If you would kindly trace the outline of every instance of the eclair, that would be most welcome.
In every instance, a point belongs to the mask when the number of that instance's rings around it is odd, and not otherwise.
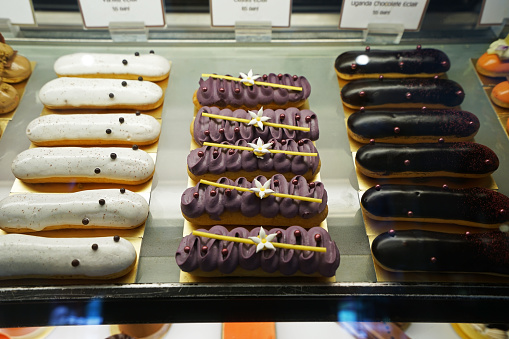
[[[252,182],[242,177],[234,180],[223,177],[216,182],[200,183],[185,190],[181,197],[181,208],[184,218],[196,225],[213,225],[219,223],[226,225],[251,225],[284,226],[296,225],[308,228],[319,225],[325,218],[327,214],[327,193],[322,182],[308,182],[303,176],[297,176],[287,181],[283,175],[278,174],[270,178],[258,175]]]
[[[259,138],[249,142],[242,140],[236,141],[234,145],[224,142],[215,146],[205,146],[192,150],[186,159],[189,177],[195,181],[202,179],[215,181],[222,177],[233,178],[244,177],[248,180],[252,180],[259,175],[270,177],[279,173],[284,175],[288,181],[297,175],[302,175],[306,180],[311,181],[319,171],[320,165],[320,159],[317,151],[312,141],[308,139],[301,139],[297,141],[289,138],[279,142],[274,138],[265,143]],[[290,153],[271,153],[271,151],[280,152],[292,152]],[[305,155],[307,153],[315,155]]]
[[[505,108],[509,108],[509,82],[507,81],[503,81],[496,85],[492,90],[490,96],[492,101],[497,105]]]
[[[357,152],[355,160],[358,170],[365,175],[375,178],[435,177],[453,177],[476,178],[484,177],[494,172],[499,167],[499,160],[496,154],[489,148],[483,145],[471,142],[461,142],[459,143],[434,143],[412,144],[370,144],[362,146]]]
[[[504,195],[493,190],[479,187],[456,189],[450,188],[445,185],[440,187],[421,185],[407,185],[385,184],[375,186],[369,189],[362,195],[361,206],[364,214],[368,217],[376,220],[393,221],[427,222],[434,223],[449,223],[468,226],[488,228],[496,228],[509,220],[509,198]]]
[[[456,234],[421,230],[392,230],[379,235],[374,239],[371,248],[374,259],[384,270],[399,272],[455,273],[476,273],[496,275],[509,275],[509,259],[506,254],[509,250],[509,236],[506,232],[494,231],[479,233]]]
[[[448,142],[458,142],[469,141],[475,136],[479,129],[480,125],[479,119],[472,113],[465,111],[442,109],[444,110],[432,110],[427,109],[416,111],[359,111],[350,115],[347,122],[349,136],[354,140],[361,143],[368,143],[372,142],[383,143],[429,143],[441,140]]]
[[[318,227],[307,229],[297,226],[291,226],[287,228],[273,228],[267,231],[260,227],[253,228],[250,230],[243,227],[236,227],[230,231],[224,226],[217,225],[207,229],[199,229],[200,235],[189,234],[182,239],[175,255],[175,259],[181,270],[196,276],[314,276],[333,277],[340,263],[340,254],[336,244],[325,229]],[[243,243],[219,239],[209,238],[209,234],[229,237],[247,241]],[[279,248],[278,244],[292,245],[292,248]],[[321,248],[321,252],[308,250]],[[305,246],[309,248],[299,249],[297,246]],[[260,239],[258,243],[251,239],[253,238]],[[257,245],[263,241],[262,245]]]
[[[240,109],[235,110],[225,109],[220,109],[216,107],[201,107],[193,120],[191,127],[191,133],[195,142],[202,147],[203,142],[210,142],[219,143],[226,142],[233,144],[239,140],[248,140],[249,142],[258,138],[265,140],[273,139],[279,142],[289,139],[295,140],[308,139],[315,141],[319,139],[319,128],[317,115],[313,112],[309,110],[300,110],[296,108],[280,109],[273,110],[264,108],[260,110],[247,111]],[[262,124],[266,121],[273,123],[279,124],[282,126],[270,126]],[[228,120],[230,118],[242,119],[248,123],[243,122]],[[207,113],[216,115],[219,117],[207,117],[202,114]],[[286,125],[292,127],[296,127],[299,129],[292,129],[281,125]],[[247,124],[252,121],[252,124]],[[305,128],[310,130],[303,130]]]
[[[138,52],[130,54],[88,53],[77,53],[65,55],[58,58],[54,64],[55,73],[60,77],[108,78],[117,78],[129,80],[136,80],[140,79],[148,81],[160,81],[165,79],[169,76],[170,68],[170,63],[165,57],[154,54],[152,50],[150,54],[141,54]]]
[[[6,83],[2,82],[2,78],[0,78],[0,114],[11,112],[16,109],[19,103],[20,99],[18,93],[14,87]]]
[[[216,106],[222,108],[239,109],[260,109],[261,107],[273,109],[293,107],[299,108],[304,105],[311,92],[311,87],[308,81],[304,76],[300,76],[287,74],[276,74],[272,73],[261,75],[253,75],[251,70],[248,74],[241,73],[239,78],[212,74],[199,80],[199,87],[194,94],[193,101],[197,109],[203,106]]]
[[[403,78],[401,79],[364,79],[354,80],[345,85],[341,91],[341,97],[345,106],[355,109],[363,107],[371,109],[388,108],[420,108],[424,107],[431,108],[448,108],[460,105],[463,101],[465,94],[461,86],[452,80],[444,79]]]
[[[7,83],[17,83],[21,82],[25,80],[30,76],[32,71],[30,61],[25,57],[19,54],[15,51],[8,45],[5,43],[5,39],[3,37],[0,32],[0,79]]]
[[[448,71],[450,67],[450,61],[446,54],[440,50],[428,48],[423,48],[419,45],[416,49],[410,50],[374,50],[367,46],[365,51],[352,51],[344,52],[336,58],[334,66],[337,74],[340,78],[347,80],[366,78],[377,78],[381,75],[386,78],[419,77],[432,77],[436,75],[440,75]]]

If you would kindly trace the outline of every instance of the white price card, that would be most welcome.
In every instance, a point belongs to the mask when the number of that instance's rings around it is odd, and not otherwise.
[[[150,27],[165,27],[165,16],[163,0],[79,0],[79,4],[85,28],[107,28],[111,22],[144,22],[145,26]]]
[[[35,25],[35,18],[33,10],[32,1],[30,0],[0,0],[0,19],[10,19],[11,24],[22,25]]]
[[[344,0],[342,6],[340,22],[340,28],[347,29],[366,29],[369,24],[402,24],[405,30],[419,30],[426,9],[428,5],[429,0]]]
[[[210,0],[211,20],[212,26],[235,26],[235,22],[271,22],[272,27],[290,27],[290,21],[292,0]]]
[[[503,23],[505,18],[509,18],[509,0],[484,0],[479,18],[479,25],[499,25]]]

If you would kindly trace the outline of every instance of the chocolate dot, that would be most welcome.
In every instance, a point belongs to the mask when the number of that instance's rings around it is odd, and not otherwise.
[[[127,82],[126,81],[122,81],[121,85],[124,87],[128,86],[127,85]]]
[[[304,140],[301,139],[297,142],[299,146],[303,146],[304,144]]]
[[[394,129],[394,133],[397,134],[401,133],[400,132],[400,128],[399,127],[395,127]]]
[[[202,246],[201,251],[204,255],[205,254],[208,252],[208,247],[206,246]]]
[[[125,59],[122,60],[123,65],[127,65],[128,63],[129,62]]]
[[[97,175],[98,174],[101,172],[100,168],[95,168],[94,171]]]
[[[119,242],[120,240],[120,236],[116,235],[114,235],[113,239],[115,242]]]
[[[102,205],[100,206],[105,205],[105,199],[99,199],[99,204]]]
[[[225,131],[224,128],[220,128],[219,131],[220,134],[224,134]]]
[[[443,144],[444,142],[444,138],[439,138],[438,141],[438,143]]]
[[[359,109],[360,112],[364,112],[365,111],[365,107],[363,106],[362,105]]]
[[[505,214],[505,208],[504,210],[503,208],[499,210],[500,215],[501,214]]]
[[[430,260],[430,262],[434,264],[435,262],[436,264],[437,258],[435,257],[431,257]]]
[[[219,151],[215,150],[213,152],[213,158],[216,159],[219,155]]]
[[[314,189],[316,187],[316,183],[314,182],[310,182],[309,184],[308,182],[308,186],[310,189]]]
[[[141,115],[140,111],[136,111],[135,115],[136,113],[136,116],[140,116]]]
[[[375,143],[375,139],[370,139],[369,142],[369,144],[374,145]]]
[[[90,221],[89,218],[83,218],[82,221],[83,226],[84,225],[88,225]]]
[[[204,133],[205,136],[209,136],[210,135],[210,131],[209,130],[205,130]]]
[[[420,44],[416,46],[417,51],[418,50],[421,50],[422,46]]]
[[[98,244],[94,244],[96,243],[92,244],[91,248],[95,251],[98,249]]]
[[[114,98],[114,94],[113,93],[109,93],[109,97],[112,98]]]
[[[114,159],[118,158],[117,157],[116,153],[111,153],[110,156],[110,158],[114,160]]]
[[[135,52],[134,54],[135,56],[139,56],[140,55],[139,52]]]
[[[456,92],[456,95],[460,96],[463,95],[463,91],[460,90]]]
[[[232,190],[230,189],[225,189],[224,194],[227,196],[231,196]]]
[[[395,236],[395,230],[393,229],[391,229],[388,231],[389,235],[394,236]]]
[[[320,242],[322,238],[321,234],[318,234],[318,233],[314,235],[314,238],[317,243],[318,243]]]
[[[359,94],[360,97],[364,97],[366,93],[364,92],[366,91],[360,91]]]
[[[275,187],[278,187],[279,185],[279,180],[275,179],[273,182],[273,186]]]
[[[438,75],[436,75],[432,78],[436,80],[439,78]]]
[[[285,117],[285,114],[281,113],[279,117],[280,121],[284,121]]]
[[[294,81],[297,81],[298,80],[298,76],[297,75],[293,75],[293,77],[292,77]]]
[[[234,129],[234,133],[239,133],[240,132],[240,128],[239,127],[235,127]]]
[[[288,144],[287,143],[287,141],[288,140],[285,139],[281,140],[281,144],[284,145]]]
[[[119,121],[121,124],[125,122],[125,119],[123,117],[119,117]]]
[[[276,76],[280,79],[282,79],[283,75],[280,73]]]
[[[155,53],[154,50],[150,50],[149,52],[150,54],[154,54]]]
[[[139,149],[138,145],[134,144],[132,147],[133,150],[138,150]]]
[[[486,159],[485,161],[485,165],[486,163],[487,165],[491,164],[491,160],[490,159]]]
[[[404,66],[404,62],[402,61],[400,62],[399,63],[399,67],[402,68]]]
[[[197,155],[199,156],[197,157],[201,157],[200,158],[204,156],[204,152],[202,151],[198,151]]]
[[[216,197],[217,192],[215,190],[211,190],[210,192],[210,196],[214,197],[215,195]]]
[[[408,211],[407,214],[408,217],[413,217],[413,212],[412,211]]]
[[[448,64],[448,62],[447,61],[443,61],[440,63],[444,66],[447,66]]]
[[[220,89],[219,87],[219,92],[224,93],[225,91],[225,90],[222,86]]]
[[[267,74],[263,74],[262,78],[263,80],[267,80],[268,79],[268,75]]]
[[[105,133],[106,131],[106,134],[111,134],[112,133],[111,129],[106,129]]]
[[[199,198],[199,193],[198,192],[194,192],[193,195],[194,198]]]
[[[296,238],[300,238],[301,236],[302,235],[300,230],[296,230],[294,231],[294,235]]]
[[[234,93],[238,93],[236,94],[240,93],[240,88],[235,88],[234,91]]]
[[[384,77],[385,76],[381,75],[379,77],[379,81],[383,81]]]
[[[376,190],[379,191],[380,191],[381,187],[378,183],[375,187]]]
[[[281,230],[277,230],[279,231],[276,231],[276,237],[280,239],[281,237],[282,239],[282,235],[283,235]]]
[[[470,233],[471,232],[467,231],[465,233],[466,236],[470,235]]]
[[[410,164],[410,159],[409,161],[408,159],[404,161],[404,165],[407,166],[411,165]]]
[[[351,69],[354,70],[357,68],[357,67],[356,63],[352,63],[351,65]]]
[[[121,194],[124,194],[126,192],[125,188],[121,188],[120,191]]]
[[[233,149],[229,149],[228,154],[231,155],[235,154],[235,150]]]
[[[298,184],[298,180],[297,179],[293,179],[292,182],[293,185],[297,185]]]
[[[300,121],[301,116],[298,114],[295,115],[295,120],[298,121]]]
[[[71,265],[74,267],[76,267],[80,265],[80,261],[78,259],[74,259],[73,261],[72,259]]]
[[[427,109],[426,105],[425,107],[424,105],[421,109],[422,111],[423,109],[423,111]]]
[[[208,90],[208,88],[207,87],[203,87],[201,88],[202,92],[207,92]]]
[[[305,121],[309,123],[311,120],[311,116],[306,116],[305,119]]]
[[[227,256],[229,252],[227,248],[223,248],[221,251],[222,256],[225,257]]]
[[[407,99],[411,99],[412,95],[410,92],[407,92],[405,95],[405,96]]]
[[[442,187],[444,190],[448,190],[449,188],[447,184],[443,184],[445,185],[442,185]]]
[[[187,253],[191,252],[190,251],[190,247],[189,246],[185,246],[184,248],[184,252]]]
[[[143,77],[141,76],[139,76],[138,79],[138,81],[143,81]]]
[[[370,46],[366,46],[365,51],[368,52],[370,51]]]

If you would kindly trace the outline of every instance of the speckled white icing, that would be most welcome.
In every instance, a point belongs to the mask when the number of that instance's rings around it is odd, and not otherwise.
[[[127,270],[136,261],[136,251],[130,242],[122,238],[115,241],[113,237],[88,238],[49,238],[18,234],[8,234],[0,236],[0,278],[7,279],[15,277],[82,278],[97,278],[114,275]],[[76,258],[80,264],[74,267],[72,263]],[[92,247],[93,243],[98,245],[96,251]]]
[[[71,228],[115,228],[126,229],[141,225],[148,218],[149,207],[147,201],[139,194],[126,190],[122,192],[118,189],[100,189],[72,193],[58,194],[46,194],[24,193],[9,196],[0,201],[0,228],[10,232],[22,231],[28,229],[32,231],[40,231],[51,226],[67,226]]]
[[[38,180],[42,182],[49,178],[64,178],[64,183],[66,178],[72,179],[68,182],[105,182],[137,183],[146,181],[152,176],[155,165],[153,159],[147,152],[130,148],[112,147],[95,147],[91,148],[69,147],[39,147],[26,150],[17,155],[13,161],[11,169],[14,175],[21,180]],[[95,173],[98,168],[100,173]]]
[[[80,53],[76,53],[62,56],[58,58],[54,65],[55,72],[60,76],[98,75],[103,74],[114,74],[118,75],[127,74],[132,74],[147,77],[164,77],[170,72],[170,62],[164,57],[154,54],[146,54],[137,56],[133,54]]]
[[[84,78],[65,77],[52,80],[48,82],[40,89],[39,98],[44,105],[55,108],[62,107],[72,107],[76,108],[85,107],[101,107],[105,108],[119,106],[132,106],[134,110],[138,106],[155,104],[162,98],[163,92],[161,88],[156,84],[148,81],[90,78]],[[122,82],[126,82],[126,86],[122,86]],[[114,97],[109,97],[111,93]]]
[[[35,144],[46,143],[57,143],[61,145],[66,145],[66,141],[84,141],[88,144],[147,144],[156,141],[160,134],[161,126],[157,120],[151,116],[143,114],[137,115],[132,113],[128,114],[82,114],[60,115],[56,114],[41,116],[30,122],[26,129],[26,133],[29,139]]]

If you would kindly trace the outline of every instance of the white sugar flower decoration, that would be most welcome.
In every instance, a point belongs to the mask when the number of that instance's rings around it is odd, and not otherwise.
[[[275,192],[271,189],[269,189],[271,181],[270,179],[266,181],[263,185],[256,179],[253,180],[253,181],[256,187],[257,188],[250,188],[249,190],[254,193],[261,199],[265,198],[264,197],[269,195]]]
[[[244,73],[240,72],[240,75],[242,79],[242,83],[248,86],[250,86],[254,85],[254,81],[259,78],[260,78],[260,75],[253,75],[253,72],[251,68],[247,75]]]
[[[270,120],[270,117],[264,117],[263,114],[263,107],[261,107],[258,111],[258,113],[254,113],[253,111],[248,111],[252,119],[249,121],[248,125],[254,125],[262,130],[264,129],[264,125],[263,122]]]
[[[256,252],[257,253],[261,250],[267,249],[271,250],[275,250],[275,249],[274,245],[270,242],[276,237],[277,234],[275,233],[267,235],[263,227],[260,227],[259,235],[256,237],[249,237],[256,245],[257,243]]]
[[[253,147],[253,152],[257,157],[258,158],[263,159],[264,155],[271,152],[267,149],[271,147],[272,147],[273,143],[266,143],[266,145],[260,137],[259,137],[256,144],[252,143],[248,143],[249,147]]]

